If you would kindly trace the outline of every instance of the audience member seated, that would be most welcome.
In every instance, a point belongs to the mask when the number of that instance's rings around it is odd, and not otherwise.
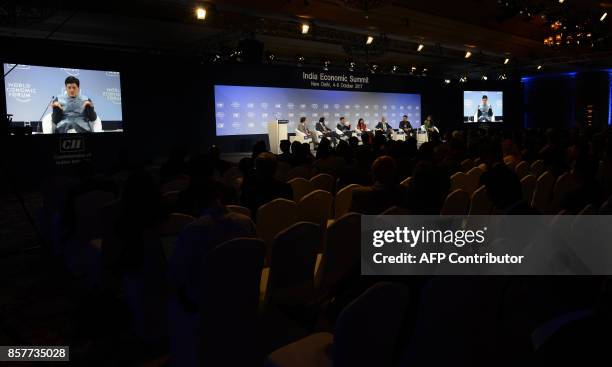
[[[521,184],[516,174],[503,163],[497,163],[489,170],[482,175],[480,182],[486,186],[488,196],[495,208],[508,215],[534,215],[539,214],[536,210],[531,207],[530,204],[523,199]]]
[[[371,215],[379,214],[389,208],[400,204],[403,197],[403,191],[396,182],[397,169],[395,161],[389,156],[382,156],[375,160],[371,168],[374,185],[367,187],[353,190],[351,211],[364,214]]]
[[[417,164],[413,173],[411,182],[404,204],[413,214],[428,215],[438,215],[449,192],[450,186],[450,179],[445,170],[435,165],[431,162],[424,161]]]
[[[195,156],[190,160],[188,171],[191,178],[188,188],[180,193],[177,201],[176,208],[177,212],[193,216],[197,218],[204,211],[211,195],[217,199],[224,205],[228,205],[237,204],[238,200],[237,195],[233,187],[224,184],[220,182],[213,177],[214,168],[213,163],[204,156]]]
[[[346,163],[344,159],[336,154],[334,154],[331,148],[330,142],[327,138],[323,138],[316,152],[316,159],[313,164],[314,169],[316,174],[323,173],[329,174],[335,177],[339,177],[343,173]],[[340,144],[348,145],[343,140]]]
[[[249,179],[243,182],[241,197],[240,201],[242,206],[249,208],[254,216],[259,206],[277,198],[293,199],[293,193],[290,185],[286,183],[278,181],[275,177],[276,169],[276,157],[271,153],[265,152],[260,154],[255,161],[255,171],[253,176]]]
[[[280,146],[279,146],[281,153],[277,155],[277,160],[280,162],[285,162],[289,163],[291,159],[291,144],[289,140],[285,139],[280,141]]]

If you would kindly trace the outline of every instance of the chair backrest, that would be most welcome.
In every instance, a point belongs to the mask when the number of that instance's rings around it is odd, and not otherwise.
[[[257,236],[262,239],[263,239],[266,244],[268,258],[269,258],[274,237],[283,230],[287,228],[298,221],[298,217],[297,206],[295,202],[286,199],[278,198],[259,207],[257,211]]]
[[[76,232],[77,238],[84,240],[88,240],[100,234],[101,229],[97,219],[99,210],[114,200],[114,194],[110,192],[95,190],[79,195],[74,202],[74,210],[76,221]]]
[[[534,193],[537,181],[537,179],[535,175],[529,174],[521,179],[521,184],[523,196],[523,199],[530,204]]]
[[[303,178],[308,179],[310,178],[312,174],[311,169],[310,167],[302,166],[298,166],[291,168],[287,173],[287,180],[291,180],[291,179],[299,177]]]
[[[393,365],[395,353],[403,321],[406,316],[409,303],[409,288],[402,284],[385,282],[376,284],[368,289],[360,296],[344,308],[338,318],[334,328],[333,357],[333,366],[338,367],[361,366],[372,366],[389,367]]]
[[[333,193],[334,191],[335,178],[331,175],[325,173],[321,173],[309,179],[312,185],[314,190],[323,190],[328,192]]]
[[[440,213],[442,215],[466,215],[469,213],[470,199],[469,195],[466,191],[462,190],[455,190],[449,194],[446,198]]]
[[[531,204],[533,208],[541,212],[542,214],[547,213],[551,199],[552,190],[555,182],[555,179],[551,172],[547,171],[540,175],[536,183]]]
[[[409,209],[397,206],[394,206],[387,209],[380,214],[381,215],[407,215],[411,214]]]
[[[400,185],[404,187],[409,188],[412,180],[412,177],[409,177],[407,178],[400,183]]]
[[[558,177],[553,187],[552,200],[550,204],[549,213],[552,214],[556,214],[562,209],[563,201],[568,193],[571,191],[574,186],[572,176],[568,173],[564,173]]]
[[[312,292],[314,288],[314,271],[318,249],[321,248],[322,234],[322,230],[320,226],[316,224],[308,222],[298,222],[281,232],[275,237],[272,250],[270,266],[270,279],[268,293],[274,299],[274,292],[279,289],[298,288],[304,292]]]
[[[250,209],[242,206],[236,205],[226,205],[225,207],[228,212],[230,212],[242,214],[246,216],[251,217],[252,214]]]
[[[334,285],[344,276],[352,270],[359,269],[360,261],[361,233],[360,234],[361,215],[357,213],[348,213],[338,219],[328,227],[325,242],[323,254],[319,270],[316,275],[315,283],[316,287],[323,291],[327,290]]]
[[[450,187],[450,192],[452,192],[456,190],[463,190],[467,192],[467,183],[468,179],[466,174],[462,172],[457,172],[450,177],[451,186]]]
[[[483,172],[479,167],[474,167],[467,172],[466,177],[466,191],[470,195],[480,187],[480,179]]]
[[[537,160],[533,162],[530,167],[530,173],[534,175],[537,179],[544,171],[544,162],[541,160]]]
[[[195,218],[189,215],[178,213],[171,213],[162,224],[160,230],[160,234],[163,236],[171,235],[175,235],[181,232],[184,228],[186,226],[196,220]]]
[[[474,167],[474,162],[473,160],[468,158],[462,161],[461,164],[462,171],[466,173],[471,169]]]
[[[468,215],[472,216],[475,215],[489,215],[493,207],[492,203],[491,203],[487,193],[486,187],[483,185],[472,194],[470,202],[470,206],[469,210]]]
[[[357,184],[352,184],[343,188],[336,193],[334,206],[335,212],[334,218],[337,219],[349,212],[352,204],[352,194],[354,190],[360,188],[361,186]]]
[[[579,215],[596,215],[597,213],[594,206],[590,204],[588,205],[577,214]]]
[[[163,193],[173,191],[183,191],[188,188],[190,182],[189,178],[185,177],[181,177],[165,183],[165,184],[161,185],[160,191]]]
[[[297,177],[290,180],[288,182],[291,186],[293,193],[293,197],[294,201],[298,202],[301,198],[315,190],[312,183],[306,179],[301,177]]]
[[[524,177],[529,174],[529,167],[527,162],[526,161],[522,161],[518,163],[515,168],[515,172],[519,179],[520,180]]]
[[[249,238],[237,238],[217,245],[206,257],[202,266],[200,304],[200,365],[218,366],[223,365],[254,365],[254,360],[257,349],[259,292],[261,275],[264,261],[265,246],[262,240]],[[241,346],[238,354],[237,346]]]
[[[326,229],[328,219],[330,219],[333,200],[333,198],[330,192],[322,190],[316,190],[305,196],[297,203],[298,219],[301,221],[312,222],[317,224]]]

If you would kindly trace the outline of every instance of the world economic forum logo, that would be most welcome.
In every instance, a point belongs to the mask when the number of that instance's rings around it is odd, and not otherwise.
[[[30,83],[18,82],[7,82],[6,87],[6,93],[7,97],[10,97],[21,103],[27,103],[31,101],[33,97],[38,93],[37,88]]]
[[[80,73],[80,69],[70,68],[62,68],[63,71],[67,73],[67,74],[71,76],[75,76],[75,77],[79,75]]]

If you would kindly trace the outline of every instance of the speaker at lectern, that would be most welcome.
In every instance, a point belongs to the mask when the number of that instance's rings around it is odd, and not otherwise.
[[[288,139],[288,133],[287,128],[289,121],[287,120],[276,120],[276,121],[268,123],[268,133],[269,139],[270,151],[275,154],[280,154],[280,141]]]

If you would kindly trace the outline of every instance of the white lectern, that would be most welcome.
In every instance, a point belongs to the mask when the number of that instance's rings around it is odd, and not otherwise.
[[[280,154],[280,141],[288,139],[288,134],[287,127],[289,120],[278,120],[273,122],[268,123],[268,133],[269,139],[270,151],[275,154]]]

